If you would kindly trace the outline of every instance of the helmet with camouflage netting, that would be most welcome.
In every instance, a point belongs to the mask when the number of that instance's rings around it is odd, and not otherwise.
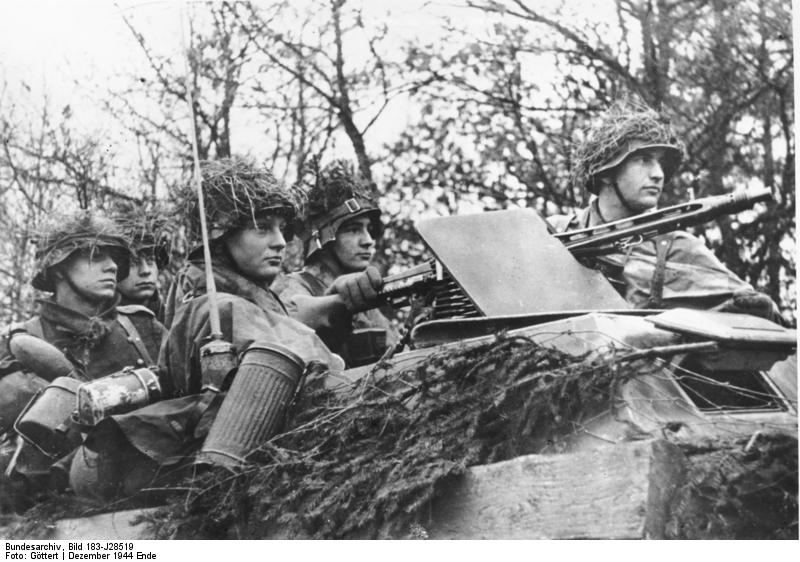
[[[298,228],[297,224],[303,219],[305,210],[305,196],[299,188],[283,186],[268,169],[244,158],[234,157],[201,162],[203,198],[210,242],[221,239],[227,234],[241,228],[252,228],[259,224],[259,218],[266,214],[276,214],[285,218],[287,227],[285,233],[287,241],[291,240]],[[198,197],[194,186],[185,186],[178,197],[180,206],[184,213],[188,230],[187,237],[192,248],[190,257],[196,255],[202,246]]]
[[[629,101],[623,101],[612,106],[597,123],[588,130],[583,141],[578,147],[575,153],[572,174],[573,185],[585,188],[589,193],[598,194],[601,183],[597,180],[611,172],[627,158],[637,152],[649,149],[663,149],[663,157],[661,161],[665,184],[674,175],[683,159],[684,146],[667,120],[658,113],[647,106]]]
[[[71,214],[53,216],[42,225],[36,235],[35,269],[32,284],[34,288],[44,291],[55,292],[55,285],[52,273],[53,268],[63,263],[75,253],[81,251],[92,253],[100,250],[108,252],[117,265],[117,280],[124,279],[128,275],[131,250],[129,240],[116,222],[104,216],[97,211],[82,210]]]
[[[308,218],[300,235],[304,243],[304,253],[306,261],[327,244],[335,240],[337,232],[343,223],[354,218],[365,216],[370,219],[372,235],[376,238],[380,237],[383,227],[380,218],[381,212],[375,200],[375,193],[369,182],[358,172],[350,161],[339,159],[331,162],[320,170],[317,160],[312,160],[303,175],[302,181],[308,197],[309,205]]]
[[[159,269],[164,269],[169,263],[172,246],[173,228],[167,210],[161,207],[154,207],[146,209],[140,206],[128,206],[121,209],[114,219],[121,225],[124,232],[129,239],[134,256],[145,256],[153,260]]]

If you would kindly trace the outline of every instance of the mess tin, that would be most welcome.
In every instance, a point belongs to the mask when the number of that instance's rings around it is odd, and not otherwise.
[[[25,440],[51,458],[59,458],[81,443],[77,431],[72,431],[71,418],[76,406],[76,393],[82,383],[78,379],[67,377],[57,377],[47,386],[40,390],[34,395],[20,414],[14,424],[15,431]]]

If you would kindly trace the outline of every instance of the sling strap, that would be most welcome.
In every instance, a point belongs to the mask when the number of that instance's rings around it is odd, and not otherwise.
[[[142,359],[145,361],[146,365],[150,366],[155,364],[145,346],[137,330],[131,320],[124,314],[118,314],[117,319],[119,323],[128,336],[128,341],[132,343]]]
[[[656,262],[654,271],[650,286],[650,295],[647,305],[648,308],[659,309],[663,307],[663,289],[665,278],[667,256],[671,248],[675,238],[669,234],[665,234],[655,237],[653,240],[655,244],[656,252]]]

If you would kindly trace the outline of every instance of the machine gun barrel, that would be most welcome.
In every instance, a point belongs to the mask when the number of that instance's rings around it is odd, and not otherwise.
[[[701,198],[616,221],[583,229],[554,234],[576,258],[598,256],[620,251],[627,245],[634,244],[658,235],[707,222],[721,215],[737,213],[750,208],[757,203],[772,200],[772,194],[769,188],[755,190],[743,190],[724,195]],[[446,286],[445,273],[441,263],[432,259],[399,274],[386,277],[379,295],[379,302],[396,307],[406,306],[413,294]]]
[[[737,213],[750,208],[756,203],[773,199],[770,188],[756,190],[743,190],[724,195],[707,197],[648,212],[616,221],[579,230],[569,231],[555,234],[575,257],[598,256],[617,251],[631,243],[635,243],[662,234],[707,222],[721,215]]]

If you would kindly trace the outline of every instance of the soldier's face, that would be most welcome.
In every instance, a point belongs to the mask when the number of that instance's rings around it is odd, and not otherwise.
[[[130,300],[137,302],[145,302],[154,295],[157,287],[158,268],[155,260],[152,255],[144,254],[140,254],[131,261],[129,275],[118,284],[118,291],[124,296]]]
[[[254,227],[240,229],[231,234],[225,241],[229,253],[239,270],[248,278],[258,283],[267,284],[271,283],[280,272],[286,245],[285,234],[287,226],[286,221],[283,217],[272,215],[266,215],[258,220]]]
[[[61,269],[61,277],[72,290],[81,298],[92,303],[98,303],[114,298],[117,285],[117,265],[109,252],[101,248],[76,252],[69,258]]]
[[[371,220],[366,217],[358,217],[344,222],[337,231],[336,238],[332,245],[332,250],[338,259],[345,272],[356,272],[365,270],[374,256],[375,250],[375,240]]]
[[[664,186],[664,174],[661,162],[664,157],[664,149],[648,149],[637,152],[626,158],[616,171],[615,178],[620,192],[630,207],[637,211],[642,212],[654,208],[657,204]]]

